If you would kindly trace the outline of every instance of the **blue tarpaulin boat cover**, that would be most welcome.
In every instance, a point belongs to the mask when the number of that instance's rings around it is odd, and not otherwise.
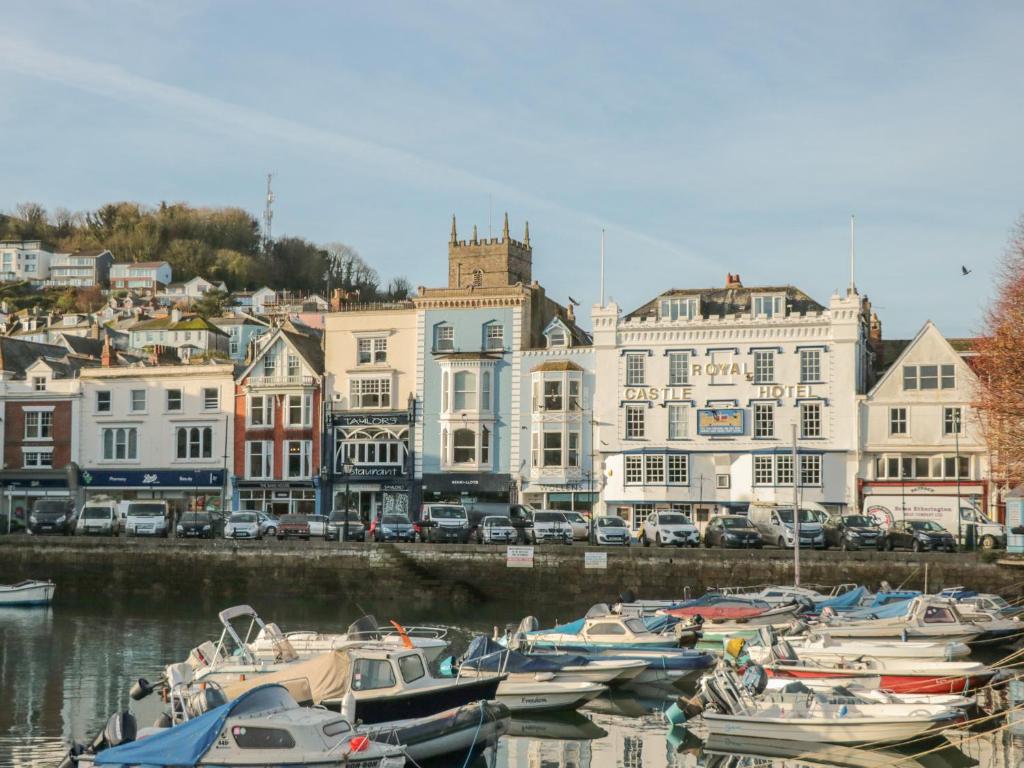
[[[584,656],[558,654],[558,656],[539,655],[527,655],[514,651],[510,651],[484,635],[479,635],[472,640],[462,659],[462,665],[473,669],[490,670],[497,670],[504,664],[505,671],[512,673],[558,672],[567,666],[584,666],[590,661]],[[508,654],[508,660],[505,664],[505,654]]]
[[[905,615],[908,611],[912,602],[912,598],[894,602],[878,607],[863,608],[847,612],[843,614],[844,618],[893,618]]]
[[[838,596],[820,601],[815,603],[814,611],[819,612],[826,607],[830,607],[834,610],[841,611],[856,607],[867,591],[865,587],[860,586]]]
[[[96,755],[94,763],[98,765],[154,767],[177,766],[194,767],[215,742],[223,727],[225,720],[237,706],[259,692],[275,686],[260,686],[245,693],[237,699],[214,709],[196,718],[133,742],[105,750]]]
[[[549,629],[537,630],[526,634],[558,633],[561,634],[579,634],[586,620],[582,618],[565,624],[558,625]]]

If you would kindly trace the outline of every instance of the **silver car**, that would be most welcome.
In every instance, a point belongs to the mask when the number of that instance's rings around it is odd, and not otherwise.
[[[517,541],[518,533],[507,516],[487,516],[482,519],[476,530],[476,539],[478,543],[483,544],[502,543],[513,544]]]
[[[562,512],[539,510],[534,513],[532,530],[527,533],[531,544],[539,544],[548,542],[553,543],[573,544],[572,528]]]
[[[587,541],[590,527],[588,520],[580,512],[567,511],[561,512],[572,529],[572,536],[575,541]]]
[[[224,528],[224,539],[261,539],[263,534],[258,515],[254,512],[238,512],[231,514]]]

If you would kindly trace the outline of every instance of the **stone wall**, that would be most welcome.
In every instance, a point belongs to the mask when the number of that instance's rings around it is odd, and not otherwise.
[[[204,598],[237,600],[239,596],[291,597],[373,595],[374,601],[408,602],[411,595],[426,606],[457,605],[466,608],[508,606],[510,614],[584,611],[593,603],[614,600],[624,589],[646,598],[681,597],[687,586],[696,597],[710,587],[792,582],[792,561],[786,552],[766,550],[760,552],[652,549],[607,550],[607,570],[584,569],[584,546],[536,548],[533,568],[507,568],[504,547],[251,542],[111,540],[14,536],[0,538],[0,584],[28,578],[51,578],[58,584],[58,600],[128,598],[151,600],[181,599],[200,591]],[[883,579],[895,586],[922,589],[927,565],[930,591],[956,584],[1012,596],[1021,594],[1021,571],[972,555],[949,556],[867,552],[818,552],[801,554],[803,584],[860,583],[874,590]]]

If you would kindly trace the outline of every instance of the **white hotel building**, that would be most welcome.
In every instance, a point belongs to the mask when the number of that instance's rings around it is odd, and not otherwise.
[[[834,295],[826,308],[793,286],[744,287],[737,276],[729,275],[725,289],[670,290],[623,317],[617,305],[595,306],[592,315],[596,371],[600,371],[594,405],[601,484],[601,510],[625,518],[634,530],[655,509],[679,509],[702,525],[712,514],[745,510],[752,501],[792,502],[796,475],[801,500],[816,502],[837,510],[855,507],[858,457],[857,402],[869,382],[871,354],[868,342],[870,303],[852,287],[844,296]],[[794,473],[792,454],[795,425],[799,465]]]

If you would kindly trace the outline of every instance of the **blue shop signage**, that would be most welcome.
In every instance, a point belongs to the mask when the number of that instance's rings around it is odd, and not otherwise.
[[[184,471],[162,470],[96,470],[82,469],[80,476],[82,485],[89,487],[200,487],[205,488],[222,487],[224,479],[224,470],[194,470]]]

